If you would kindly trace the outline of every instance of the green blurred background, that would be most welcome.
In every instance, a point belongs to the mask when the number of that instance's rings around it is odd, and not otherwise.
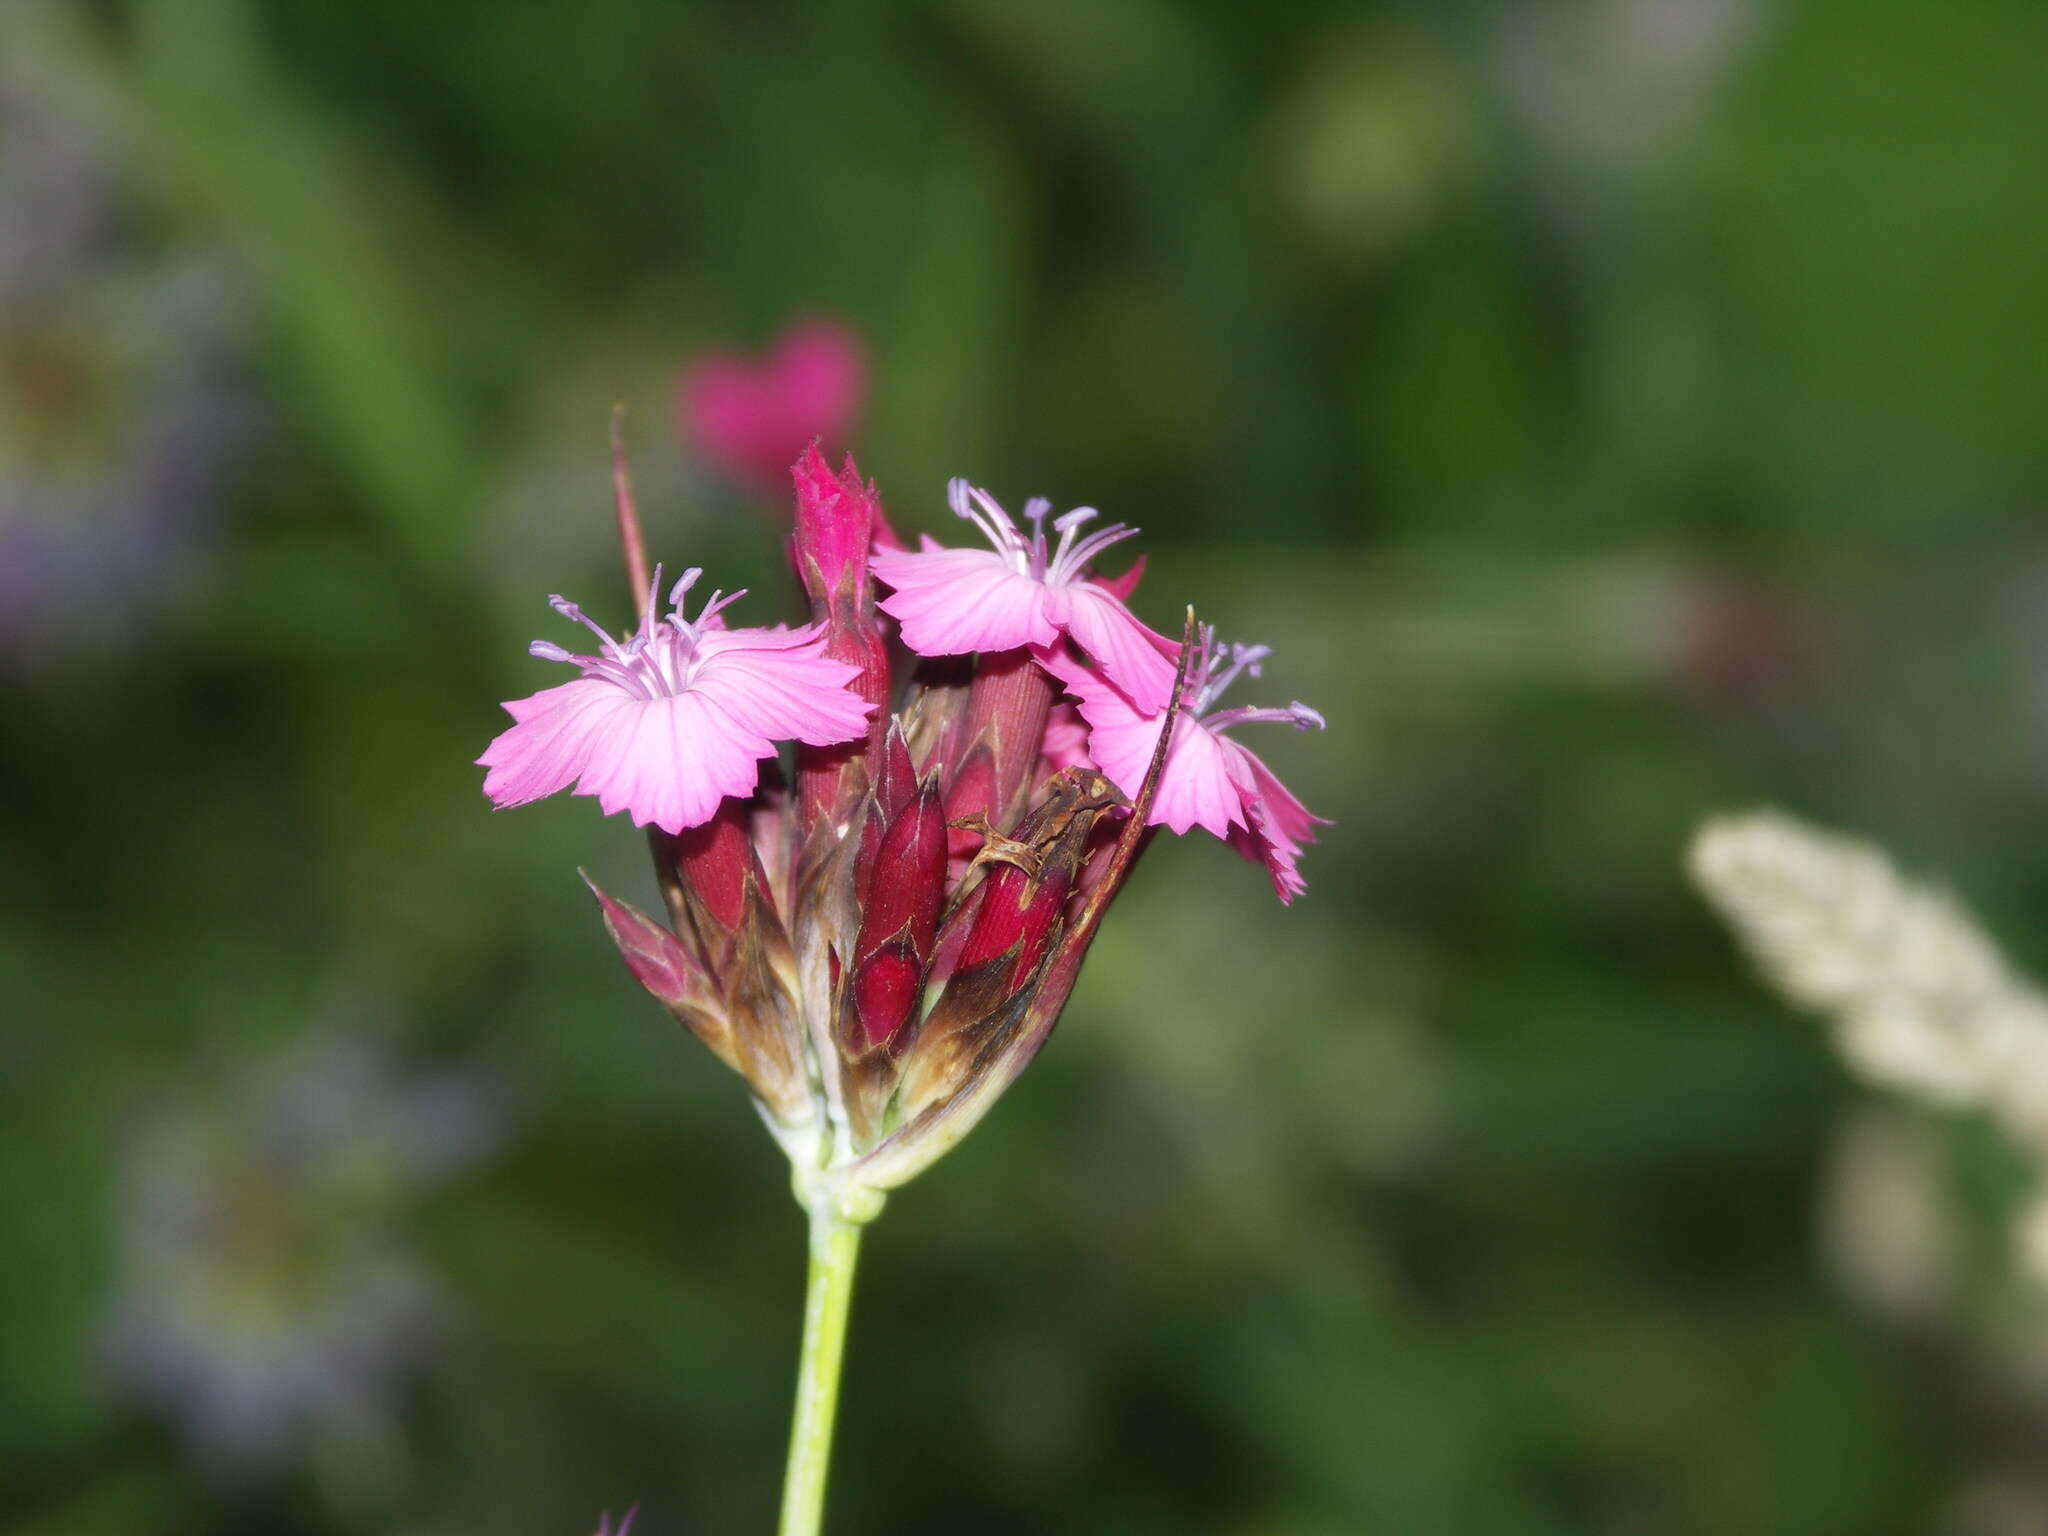
[[[1293,910],[1213,840],[1157,846],[1105,930],[1055,1045],[969,1143],[895,1201],[866,1244],[833,1497],[835,1532],[1998,1533],[2048,1529],[2048,1311],[2005,1273],[2002,1217],[2022,1176],[1983,1128],[1890,1109],[1894,1146],[1932,1147],[1963,1255],[1942,1296],[1888,1310],[1818,1238],[1858,1168],[1841,1131],[1872,1111],[1813,1030],[1756,988],[1677,872],[1688,829],[1711,810],[1766,799],[1878,837],[1964,889],[2020,958],[2047,961],[2048,637],[2047,10],[2033,0],[1511,0],[1247,6],[1150,0],[800,4],[0,3],[0,1534],[580,1532],[637,1498],[647,1536],[769,1529],[793,1368],[803,1234],[780,1161],[734,1082],[629,985],[574,871],[646,900],[641,840],[579,799],[493,817],[470,761],[546,670],[522,654],[556,589],[616,613],[604,431],[620,400],[655,552],[778,610],[777,515],[707,469],[675,427],[674,380],[706,348],[765,346],[794,317],[836,315],[865,336],[872,366],[857,450],[901,528],[946,534],[945,477],[1098,506],[1146,529],[1145,617],[1170,625],[1182,604],[1276,651],[1263,690],[1321,707],[1328,733],[1255,742],[1331,827]]]

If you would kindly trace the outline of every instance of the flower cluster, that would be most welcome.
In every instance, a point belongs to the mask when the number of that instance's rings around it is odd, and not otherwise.
[[[649,828],[668,924],[596,891],[608,927],[636,980],[747,1081],[794,1163],[804,1197],[858,1204],[918,1173],[973,1125],[1049,1036],[1104,914],[1156,827],[1203,827],[1267,869],[1283,902],[1305,888],[1297,865],[1318,821],[1230,731],[1251,722],[1322,726],[1313,709],[1214,708],[1235,678],[1259,675],[1265,648],[1221,645],[1190,617],[1181,642],[1152,631],[1128,607],[1139,569],[1113,580],[1093,574],[1093,562],[1136,531],[1034,499],[1018,523],[984,491],[953,481],[950,505],[991,547],[903,549],[850,458],[836,475],[814,444],[795,465],[794,563],[813,610],[803,627],[735,628],[726,621],[737,592],[685,616],[688,571],[657,618],[660,576],[632,571],[644,601],[636,631],[617,641],[559,596],[552,605],[597,638],[589,655],[536,641],[533,655],[577,668],[576,679],[506,705],[515,722],[484,753],[486,795],[506,807],[571,788]],[[894,653],[906,650],[908,686],[892,715]],[[629,567],[637,567],[638,521],[622,493]],[[793,784],[777,758],[783,742],[795,742]]]

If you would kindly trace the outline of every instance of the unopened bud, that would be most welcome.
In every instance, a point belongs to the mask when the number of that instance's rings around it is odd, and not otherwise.
[[[875,857],[871,884],[854,949],[853,980],[847,998],[858,1033],[849,1043],[857,1049],[888,1045],[914,1014],[933,950],[946,885],[947,833],[935,779],[930,779],[885,831]]]
[[[918,790],[909,749],[900,721],[892,719],[883,743],[879,767],[875,772],[871,798],[862,824],[861,845],[857,855],[854,878],[856,900],[863,903],[867,900],[874,863],[884,832],[903,811]]]
[[[707,966],[714,963],[718,940],[739,926],[744,911],[746,881],[756,857],[749,834],[747,802],[729,796],[711,821],[685,830],[674,841],[677,872],[686,893],[692,917],[700,928],[701,956]],[[703,931],[706,919],[716,926],[716,932]]]
[[[984,656],[971,685],[960,740],[960,755],[949,778],[946,813],[953,823],[981,815],[1000,831],[1013,826],[1036,777],[1048,717],[1058,686],[1032,658],[1027,649]],[[960,858],[974,851],[972,836],[954,839],[953,855]]]
[[[852,815],[867,787],[867,765],[879,756],[887,724],[890,677],[888,652],[876,619],[867,561],[880,506],[874,486],[863,484],[850,454],[838,476],[832,475],[815,441],[792,468],[797,501],[792,548],[798,573],[811,600],[813,620],[826,628],[825,655],[859,669],[850,690],[875,706],[866,738],[834,746],[801,748],[798,755],[798,835],[803,842],[820,821],[838,822]]]
[[[814,616],[822,618],[838,594],[846,591],[856,607],[865,604],[870,594],[867,561],[880,501],[873,487],[862,483],[850,453],[838,475],[833,474],[814,440],[791,468],[796,500],[793,549],[798,575],[812,601]]]
[[[1016,1023],[1020,1007],[1029,1003],[1041,966],[1056,940],[1079,865],[1087,855],[1095,824],[1123,798],[1099,775],[1071,769],[1053,779],[1042,802],[1025,817],[1013,839],[989,833],[982,856],[992,864],[977,908],[964,905],[949,926],[970,922],[964,945],[933,1011],[898,1050],[903,1058],[901,1106],[906,1118],[957,1093],[973,1075],[982,1049]]]

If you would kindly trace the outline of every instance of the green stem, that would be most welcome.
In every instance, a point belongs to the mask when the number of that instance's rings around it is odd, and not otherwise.
[[[821,1529],[832,1436],[861,1225],[848,1220],[825,1201],[811,1211],[808,1276],[802,1346],[778,1536],[817,1536]]]

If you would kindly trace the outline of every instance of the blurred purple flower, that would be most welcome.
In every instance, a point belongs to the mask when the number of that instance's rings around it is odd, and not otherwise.
[[[252,434],[253,411],[234,380],[244,316],[231,266],[217,253],[166,251],[150,237],[144,200],[125,169],[128,146],[106,94],[92,88],[89,67],[28,9],[0,9],[0,650],[18,670],[85,639],[113,649],[159,611],[213,534],[225,472]]]
[[[109,1372],[127,1395],[176,1421],[198,1458],[223,1473],[249,1473],[276,1465],[317,1435],[379,1430],[395,1415],[401,1388],[432,1354],[446,1315],[437,1285],[396,1239],[397,1221],[423,1192],[483,1158],[498,1141],[502,1115],[489,1087],[470,1073],[404,1074],[376,1047],[358,1040],[329,1040],[303,1047],[273,1071],[221,1100],[168,1115],[145,1133],[125,1169],[117,1248],[117,1282],[105,1344]]]
[[[814,439],[822,439],[828,448],[844,448],[861,411],[866,391],[866,350],[857,332],[837,321],[817,318],[788,327],[765,356],[758,359],[727,351],[706,352],[687,366],[677,385],[676,405],[681,431],[705,462],[745,488],[766,495],[785,495],[791,466]]]

